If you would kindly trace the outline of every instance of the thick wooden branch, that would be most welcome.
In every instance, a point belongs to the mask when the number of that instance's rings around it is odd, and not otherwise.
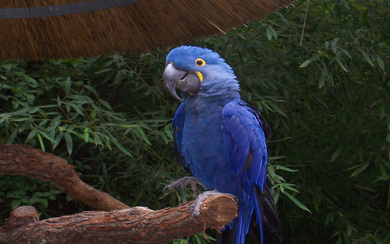
[[[16,208],[0,229],[0,244],[17,243],[162,243],[201,232],[210,228],[219,230],[234,219],[237,215],[237,204],[231,196],[225,195],[204,195],[198,199],[196,207],[191,206],[194,201],[185,203],[175,208],[167,208],[155,211],[144,207],[131,208],[108,195],[93,188],[81,181],[78,174],[74,170],[74,166],[68,164],[66,160],[56,156],[25,145],[0,145],[0,175],[23,175],[42,180],[53,182],[59,189],[90,206],[99,210],[112,210],[110,211],[96,211],[84,212],[72,215],[48,219],[40,221],[34,207],[28,206]]]
[[[10,218],[6,220],[6,224],[0,228],[0,244],[17,243],[164,243],[176,239],[202,232],[207,228],[212,228],[218,230],[223,226],[232,221],[237,215],[237,206],[233,198],[229,196],[220,194],[222,195],[211,195],[201,201],[196,217],[192,221],[193,209],[191,205],[194,201],[185,203],[175,208],[167,208],[155,211],[144,207],[136,207],[122,210],[102,211],[92,211],[66,216],[39,221],[39,218],[34,208],[30,206],[17,208],[11,213]]]
[[[113,198],[109,195],[103,192],[97,190],[81,181],[78,174],[75,172],[74,167],[65,160],[52,154],[24,145],[6,145],[0,144],[0,175],[22,175],[31,177],[37,179],[53,182],[57,188],[76,199],[97,210],[104,210],[125,209],[130,207]]]

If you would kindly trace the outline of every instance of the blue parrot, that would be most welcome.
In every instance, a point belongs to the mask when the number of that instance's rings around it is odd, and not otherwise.
[[[169,92],[176,98],[182,101],[174,116],[172,124],[174,135],[174,159],[179,165],[188,169],[207,188],[235,195],[239,201],[238,217],[230,224],[224,228],[224,232],[218,238],[219,242],[240,244],[245,242],[248,231],[258,243],[281,243],[283,239],[280,223],[271,192],[271,183],[267,175],[267,152],[266,141],[270,133],[269,127],[256,108],[247,104],[240,98],[239,85],[233,70],[218,54],[209,49],[191,46],[181,46],[171,50],[166,59],[166,66],[164,72],[164,82]],[[182,100],[177,96],[176,88],[181,90]]]

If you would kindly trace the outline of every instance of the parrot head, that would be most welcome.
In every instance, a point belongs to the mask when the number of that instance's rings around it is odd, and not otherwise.
[[[166,59],[166,66],[164,72],[164,82],[169,92],[176,98],[180,100],[176,92],[176,88],[180,89],[185,94],[191,96],[197,95],[204,96],[211,96],[220,95],[229,92],[239,92],[239,85],[233,70],[220,56],[219,54],[209,49],[191,46],[181,46],[171,50]]]

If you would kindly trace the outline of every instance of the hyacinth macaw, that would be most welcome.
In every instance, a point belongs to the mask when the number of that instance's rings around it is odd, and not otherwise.
[[[235,195],[239,201],[238,217],[231,223],[223,229],[223,234],[217,238],[222,243],[245,243],[245,239],[248,232],[260,243],[281,243],[283,239],[277,212],[272,198],[270,181],[267,175],[267,152],[266,141],[268,137],[269,127],[256,108],[247,104],[241,100],[239,92],[239,84],[231,67],[215,52],[209,49],[190,46],[182,46],[171,50],[166,59],[166,67],[164,73],[164,83],[171,94],[182,102],[175,114],[172,124],[174,135],[174,159],[180,165],[190,170],[194,176],[198,178],[202,185],[210,189],[214,189],[222,193],[229,193]],[[181,89],[182,99],[178,98],[175,88]]]

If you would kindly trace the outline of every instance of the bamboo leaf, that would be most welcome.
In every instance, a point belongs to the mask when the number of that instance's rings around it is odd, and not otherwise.
[[[64,137],[66,144],[67,151],[69,155],[71,155],[73,151],[73,141],[69,131],[68,130],[65,134],[64,132]]]
[[[290,172],[296,172],[299,170],[294,170],[290,168],[280,165],[275,165],[275,167],[276,169],[285,171]]]
[[[64,133],[61,131],[59,131],[56,136],[54,140],[55,141],[52,145],[52,150],[53,150],[58,146],[61,141],[61,140],[63,137]]]
[[[339,39],[340,38],[334,38],[331,43],[332,50],[336,55],[337,51],[337,43]]]
[[[31,131],[27,137],[25,141],[26,145],[31,139],[33,139],[37,133],[37,129],[35,126]]]
[[[64,89],[66,95],[68,95],[70,92],[70,90],[72,82],[70,77],[67,77],[64,83],[63,89]]]
[[[361,166],[359,167],[352,173],[350,177],[354,177],[362,173],[369,165],[369,163],[364,163],[359,165]]]
[[[313,60],[311,59],[309,59],[305,61],[299,66],[299,68],[303,68],[309,65]]]
[[[271,41],[272,39],[272,35],[271,31],[269,27],[267,27],[266,30],[266,35],[268,40]]]
[[[385,71],[385,65],[381,57],[380,56],[376,56],[376,60],[380,68],[384,71]]]
[[[114,138],[112,138],[111,142],[122,152],[131,157],[133,157],[131,153],[125,148]]]
[[[337,158],[342,150],[342,147],[340,147],[336,149],[336,152],[335,150],[331,157],[331,162],[334,162]]]
[[[374,66],[374,65],[368,54],[363,50],[361,52],[365,60],[372,66]]]
[[[151,145],[151,144],[147,138],[142,128],[140,127],[136,127],[136,129],[142,139],[149,145]]]
[[[171,129],[171,125],[167,125],[164,127],[164,131],[166,135],[167,135],[170,140],[173,140],[173,134]]]
[[[40,144],[42,151],[45,151],[45,146],[43,142],[42,138],[39,131],[38,132],[37,134],[36,134]]]
[[[12,144],[15,140],[17,133],[18,135],[19,128],[17,127],[15,127],[8,139],[7,142],[7,144]]]
[[[56,139],[51,138],[47,133],[41,130],[39,130],[38,133],[39,134],[46,138],[48,140],[52,142],[53,143],[57,142],[54,140]]]
[[[85,127],[83,133],[84,131],[84,141],[88,143],[89,141],[89,128],[87,127]]]
[[[337,62],[340,66],[345,72],[349,72],[348,71],[342,62],[338,59],[337,58]]]
[[[300,208],[310,213],[312,212],[306,207],[306,206],[293,196],[289,193],[288,192],[284,192],[285,195]]]

